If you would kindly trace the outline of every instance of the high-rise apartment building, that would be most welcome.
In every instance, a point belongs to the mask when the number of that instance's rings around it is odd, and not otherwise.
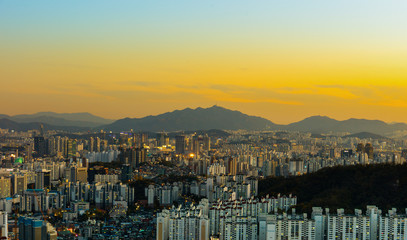
[[[228,174],[232,175],[236,175],[238,172],[237,159],[235,158],[230,158],[228,161]]]
[[[18,219],[19,231],[19,240],[41,240],[45,239],[50,240],[56,240],[57,238],[57,232],[53,226],[49,223],[45,221],[27,217],[21,217]]]
[[[44,137],[42,136],[38,136],[34,137],[34,151],[35,151],[37,156],[41,157],[47,154],[47,143]]]
[[[0,177],[0,199],[5,198],[11,197],[11,178],[7,177]]]
[[[24,174],[13,174],[12,177],[13,194],[19,194],[19,195],[23,194],[25,190],[27,190],[28,181],[27,180],[27,176]]]
[[[38,189],[51,189],[51,171],[45,169],[41,169],[43,170],[36,171],[35,184],[35,188]]]
[[[362,210],[355,210],[355,215],[345,215],[343,209],[338,209],[336,215],[327,214],[327,239],[353,239],[370,240],[371,238],[370,233],[371,235],[370,227],[371,223],[370,222],[370,217],[366,215],[362,215]]]
[[[82,182],[83,183],[87,183],[88,177],[88,172],[86,167],[77,167],[76,170],[76,181]]]

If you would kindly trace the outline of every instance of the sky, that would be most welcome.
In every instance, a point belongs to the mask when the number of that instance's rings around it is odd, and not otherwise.
[[[0,113],[11,115],[43,111],[66,112],[89,112],[106,118],[141,117],[185,108],[208,107],[215,105],[266,118],[276,123],[291,123],[313,115],[324,115],[340,120],[351,118],[379,119],[388,122],[407,122],[407,0],[345,0],[337,1],[315,0],[266,1],[232,0],[151,0],[145,1],[123,0],[116,1],[94,0],[47,1],[41,0],[0,0]]]

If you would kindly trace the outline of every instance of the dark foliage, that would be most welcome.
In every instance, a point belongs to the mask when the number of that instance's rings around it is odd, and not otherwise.
[[[149,180],[144,179],[142,180],[138,180],[129,182],[129,186],[133,188],[134,188],[134,196],[135,200],[141,200],[146,198],[145,195],[145,188],[149,186],[147,185],[153,184],[155,183]]]
[[[115,161],[111,162],[94,162],[89,164],[89,167],[100,166],[111,169],[120,169],[122,165],[122,163],[118,161]]]
[[[189,182],[198,181],[198,178],[196,176],[188,175],[169,175],[168,177],[163,180],[163,182],[173,183],[176,182]]]
[[[285,178],[267,178],[259,182],[259,191],[261,195],[269,194],[274,195],[279,193],[287,195],[291,193],[298,197],[298,203],[297,210],[310,213],[313,206],[333,209],[342,208],[348,211],[353,211],[355,208],[360,209],[365,209],[367,205],[375,205],[384,211],[396,206],[400,211],[407,207],[407,168],[407,164],[401,165],[379,164],[366,166],[359,165],[353,166],[326,168],[314,173],[297,177]]]
[[[167,167],[175,167],[175,164],[169,161],[161,160],[159,164],[160,164]]]

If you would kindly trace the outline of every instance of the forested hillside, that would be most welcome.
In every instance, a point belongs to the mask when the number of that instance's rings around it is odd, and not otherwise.
[[[297,209],[304,212],[311,212],[312,207],[328,207],[332,209],[343,208],[347,211],[352,211],[356,208],[364,210],[367,205],[376,205],[384,211],[395,206],[400,212],[407,208],[407,165],[398,165],[380,164],[364,166],[360,165],[342,167],[326,168],[314,173],[296,177],[286,178],[267,178],[259,182],[259,191],[261,195],[269,194],[274,195],[278,193],[287,194],[292,193],[298,197],[298,204]]]

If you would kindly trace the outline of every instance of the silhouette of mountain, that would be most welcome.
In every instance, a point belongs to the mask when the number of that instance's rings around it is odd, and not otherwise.
[[[394,123],[390,124],[377,120],[356,119],[352,118],[344,121],[340,121],[324,116],[315,116],[309,117],[301,121],[285,125],[278,125],[266,119],[259,117],[246,115],[238,111],[230,110],[216,105],[208,108],[199,108],[194,109],[188,108],[165,113],[154,116],[149,116],[141,118],[126,118],[115,121],[98,117],[88,113],[63,113],[43,112],[27,115],[18,115],[14,116],[0,115],[0,119],[9,119],[13,123],[2,121],[0,128],[13,128],[4,126],[12,126],[16,129],[29,129],[29,126],[37,126],[40,122],[54,130],[68,129],[76,129],[97,130],[102,129],[112,131],[143,131],[157,132],[162,131],[194,131],[201,130],[205,131],[210,130],[236,130],[240,129],[249,130],[277,130],[310,132],[314,134],[318,134],[332,132],[347,132],[351,134],[362,133],[364,132],[379,135],[387,136],[397,131],[407,131],[407,124],[403,123]]]
[[[39,129],[41,124],[43,124],[44,129],[47,130],[55,130],[74,131],[84,131],[88,129],[88,128],[72,126],[56,126],[44,123],[39,122],[21,123],[16,122],[6,118],[2,118],[4,119],[0,119],[0,128],[18,131],[26,131],[35,129]]]
[[[361,133],[357,133],[345,136],[346,137],[351,138],[368,139],[378,139],[376,140],[384,139],[388,139],[385,137],[377,134],[366,132],[359,132]]]
[[[284,127],[288,130],[295,131],[303,131],[315,133],[322,133],[330,131],[332,131],[334,127],[338,125],[340,122],[334,119],[324,116],[312,116],[301,121],[289,124]]]
[[[237,111],[233,111],[216,105],[209,108],[200,108],[193,109],[187,108],[183,110],[177,110],[154,116],[149,116],[141,118],[127,118],[118,120],[111,124],[101,127],[106,130],[117,131],[127,131],[131,129],[135,131],[156,131],[201,130],[219,129],[228,130],[236,130],[240,129],[255,130],[262,130],[276,128],[275,124],[268,120],[260,117],[250,116]]]
[[[0,115],[0,118],[6,118],[19,123],[29,123],[36,122],[48,124],[58,126],[66,126],[85,127],[89,127],[91,128],[111,123],[115,120],[106,119],[93,115],[89,113],[65,113],[43,112],[33,114],[24,114],[12,116]]]
[[[314,116],[305,119],[299,122],[293,123],[288,125],[284,127],[284,129],[294,131],[299,131],[315,133],[338,132],[347,132],[352,133],[368,132],[376,134],[383,135],[389,134],[395,131],[407,130],[407,124],[402,123],[394,124],[388,124],[382,121],[376,120],[356,119],[352,118],[347,120],[341,121],[336,120],[328,117],[318,116]]]

